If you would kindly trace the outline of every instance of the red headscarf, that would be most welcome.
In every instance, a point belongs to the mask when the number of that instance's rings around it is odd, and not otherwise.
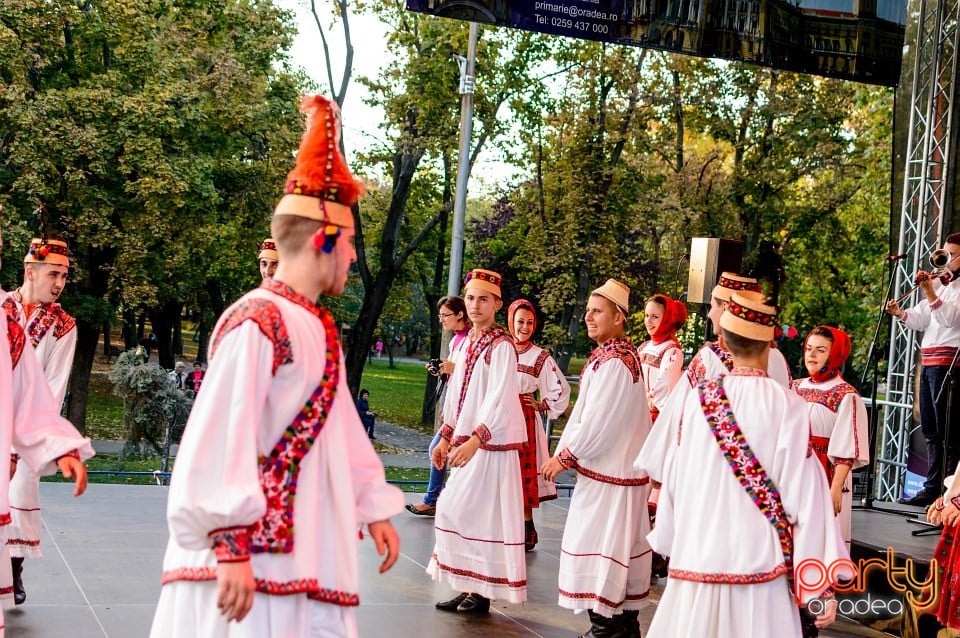
[[[811,374],[811,379],[815,382],[822,382],[831,379],[839,374],[840,370],[850,354],[851,350],[851,342],[850,338],[845,331],[834,327],[821,325],[810,332],[805,339],[804,344],[804,351],[805,351],[808,339],[813,335],[815,330],[820,329],[828,331],[832,336],[832,342],[826,365],[819,370]]]
[[[510,333],[514,338],[517,343],[526,343],[519,340],[514,330],[514,319],[516,311],[520,309],[528,310],[533,316],[534,325],[530,335],[535,334],[537,327],[537,318],[535,309],[530,301],[523,299],[517,299],[508,307],[508,329]]]
[[[687,309],[684,303],[660,294],[656,294],[647,301],[652,302],[662,305],[664,308],[660,323],[657,329],[650,336],[652,341],[658,344],[673,338],[678,330],[685,324],[687,317]]]

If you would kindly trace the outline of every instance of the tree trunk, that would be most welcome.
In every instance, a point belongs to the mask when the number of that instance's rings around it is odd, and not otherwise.
[[[353,396],[357,395],[359,391],[365,362],[367,357],[367,353],[374,341],[376,324],[382,312],[396,274],[389,265],[384,264],[378,273],[373,285],[366,289],[360,311],[351,331],[352,343],[345,356],[348,382]]]
[[[112,343],[111,342],[111,320],[106,320],[101,327],[103,338],[103,355],[108,358],[112,355],[110,352]]]
[[[176,301],[168,301],[163,304],[148,310],[153,333],[157,339],[156,345],[159,364],[163,369],[172,370],[174,366],[174,360],[172,336],[175,322],[182,309],[182,302]]]
[[[123,320],[122,333],[124,341],[124,350],[135,348],[139,340],[137,336],[137,323],[136,316],[133,310],[129,308],[123,311]]]
[[[182,304],[181,306],[181,311],[177,313],[174,318],[173,335],[173,352],[176,357],[183,357],[184,349],[182,327],[183,322],[182,311]]]
[[[77,320],[78,337],[71,375],[68,385],[69,403],[67,417],[82,434],[86,434],[85,423],[89,390],[90,375],[99,339],[100,329],[81,320]]]
[[[572,310],[567,328],[568,346],[562,350],[558,352],[557,362],[562,372],[566,374],[576,344],[578,333],[590,287],[590,276],[589,269],[584,265],[580,267],[576,296],[576,301]]]

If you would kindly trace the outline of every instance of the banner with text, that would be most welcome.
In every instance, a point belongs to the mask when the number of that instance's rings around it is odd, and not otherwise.
[[[906,16],[906,0],[574,0],[570,1],[522,0],[406,0],[409,11],[557,35],[666,50],[686,54],[749,62],[781,69],[891,86],[899,81]]]

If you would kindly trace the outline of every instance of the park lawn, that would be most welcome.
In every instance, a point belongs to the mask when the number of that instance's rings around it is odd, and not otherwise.
[[[87,407],[86,430],[86,435],[92,439],[101,440],[124,440],[126,436],[124,421],[123,399],[112,392],[113,385],[105,375],[92,375],[90,381]]]
[[[85,462],[88,472],[116,472],[120,471],[135,472],[151,472],[160,470],[163,460],[159,457],[151,457],[140,459],[128,459],[121,464],[118,454],[99,454]],[[139,475],[127,476],[108,473],[104,474],[89,474],[89,483],[127,484],[132,485],[149,485],[156,484],[156,480],[150,475]],[[43,477],[41,481],[60,482],[67,481],[58,473],[51,476]]]
[[[366,364],[362,377],[361,388],[370,391],[369,403],[371,411],[376,413],[378,419],[396,425],[414,429],[429,434],[433,434],[433,424],[425,425],[420,423],[427,373],[423,364],[417,363],[395,362],[395,368],[389,368],[385,359]]]

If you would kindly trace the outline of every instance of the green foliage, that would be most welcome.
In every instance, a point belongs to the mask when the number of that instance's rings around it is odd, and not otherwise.
[[[114,384],[114,392],[124,400],[124,421],[126,428],[126,439],[122,457],[142,458],[151,450],[162,455],[165,431],[169,426],[172,439],[180,433],[187,420],[192,402],[184,393],[173,387],[168,378],[168,373],[155,364],[145,363],[131,350],[119,356],[109,376],[110,381]]]

